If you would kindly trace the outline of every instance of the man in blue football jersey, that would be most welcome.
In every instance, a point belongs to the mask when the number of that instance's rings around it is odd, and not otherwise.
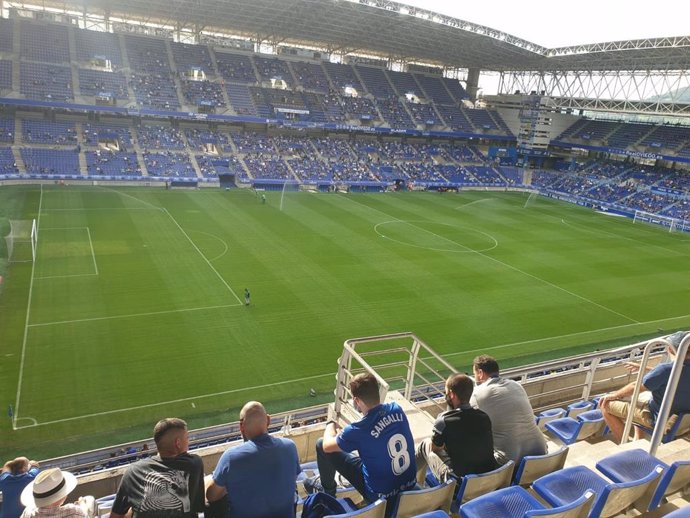
[[[334,497],[336,492],[335,473],[339,472],[362,494],[366,501],[373,502],[380,497],[389,497],[415,486],[416,471],[414,443],[408,420],[401,407],[395,402],[381,404],[378,381],[371,373],[361,373],[351,380],[350,387],[355,407],[364,415],[363,419],[346,426],[342,431],[334,421],[328,422],[322,439],[317,440],[316,448],[321,487],[311,478],[304,483],[307,491],[322,490]],[[356,449],[359,456],[351,454]]]

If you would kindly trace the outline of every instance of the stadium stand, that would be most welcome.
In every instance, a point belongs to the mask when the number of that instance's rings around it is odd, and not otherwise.
[[[77,59],[80,63],[84,63],[95,64],[100,61],[107,60],[111,63],[113,70],[121,69],[122,65],[122,55],[118,38],[116,34],[86,30],[75,30],[75,48]]]
[[[70,62],[68,31],[67,26],[55,24],[43,24],[23,19],[20,29],[21,38],[20,51],[21,60],[26,60],[57,64]]]

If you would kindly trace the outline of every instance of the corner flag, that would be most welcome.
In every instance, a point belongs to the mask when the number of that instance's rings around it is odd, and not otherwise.
[[[12,419],[13,417],[13,409],[11,403],[8,407],[7,413],[9,418]]]

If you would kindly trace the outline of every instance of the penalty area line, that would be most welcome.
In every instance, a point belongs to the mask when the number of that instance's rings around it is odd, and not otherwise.
[[[173,404],[226,395],[241,392],[307,381],[336,375],[334,373],[328,373],[300,378],[296,379],[264,384],[251,387],[246,387],[213,393],[195,396],[131,407],[106,411],[50,421],[40,423],[33,419],[32,420],[37,424],[20,426],[15,427],[15,430],[44,426],[83,419],[133,411]]]

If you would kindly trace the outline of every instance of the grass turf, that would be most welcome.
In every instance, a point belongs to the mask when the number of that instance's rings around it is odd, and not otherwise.
[[[0,423],[0,459],[22,454],[43,458],[148,437],[156,419],[173,415],[185,417],[194,428],[236,419],[236,410],[248,399],[262,400],[273,412],[331,400],[337,359],[345,339],[410,330],[463,371],[479,351],[493,353],[504,367],[573,354],[689,326],[686,283],[690,237],[539,197],[525,205],[525,194],[478,192],[455,194],[412,193],[347,195],[287,193],[281,210],[281,193],[267,193],[266,205],[250,191],[168,191],[151,189],[23,186],[0,189],[0,217],[40,219],[37,260],[8,267],[0,299],[0,388],[5,406],[13,404],[17,429],[13,431],[9,417]],[[252,306],[242,305],[245,286],[252,291]],[[307,396],[311,386],[320,394],[316,400]]]

